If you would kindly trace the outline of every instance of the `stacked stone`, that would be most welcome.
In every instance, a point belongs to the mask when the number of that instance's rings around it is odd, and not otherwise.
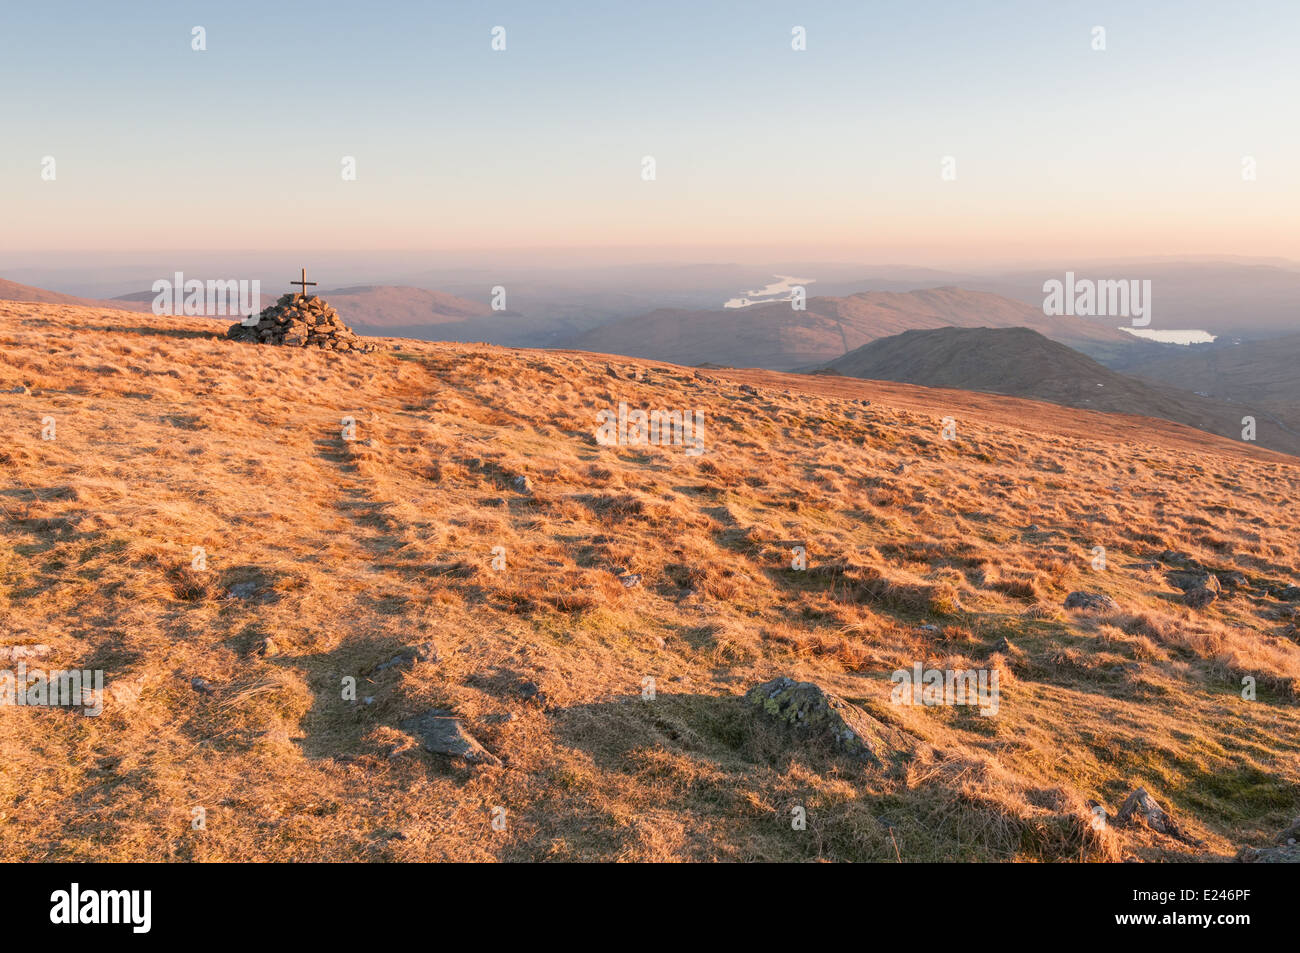
[[[370,352],[375,350],[374,345],[362,343],[355,333],[342,322],[334,308],[318,296],[289,293],[281,296],[275,304],[261,312],[255,324],[236,323],[228,331],[228,338],[259,343],[301,347],[316,347],[328,350]]]

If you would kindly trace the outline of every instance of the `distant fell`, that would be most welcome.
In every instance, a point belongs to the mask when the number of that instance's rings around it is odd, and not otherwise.
[[[107,301],[70,295],[0,279],[0,300],[110,308],[120,310],[147,312],[151,310],[150,302],[119,300]]]
[[[825,370],[851,377],[982,392],[1040,400],[1071,407],[1165,419],[1224,436],[1240,438],[1242,416],[1253,412],[1250,405],[1209,398],[1162,383],[1144,381],[1106,368],[1091,358],[1030,328],[948,328],[909,331],[873,341],[829,363]],[[1300,437],[1276,425],[1261,429],[1257,440],[1263,445],[1290,453],[1300,452]]]
[[[1134,361],[1121,368],[1126,372],[1154,383],[1165,383],[1204,393],[1214,398],[1258,405],[1275,414],[1294,429],[1300,430],[1300,333],[1283,337],[1234,343],[1228,342],[1177,349],[1172,352]]]
[[[805,310],[796,310],[788,300],[742,308],[699,311],[664,309],[605,325],[579,335],[568,344],[576,349],[661,360],[691,365],[710,362],[729,366],[787,370],[825,364],[873,340],[910,330],[954,326],[981,327],[1031,327],[1048,337],[1102,358],[1146,345],[1108,323],[1073,317],[1047,317],[1040,309],[990,293],[947,287],[904,292],[870,291],[843,297],[818,297],[807,300]]]

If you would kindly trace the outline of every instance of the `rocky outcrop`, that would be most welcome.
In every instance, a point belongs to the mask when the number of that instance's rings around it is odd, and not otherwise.
[[[1170,583],[1183,591],[1184,602],[1192,608],[1201,609],[1208,606],[1219,598],[1223,591],[1219,577],[1213,573],[1205,571],[1169,572]]]
[[[1120,808],[1116,816],[1116,824],[1123,826],[1143,826],[1155,832],[1167,835],[1194,846],[1205,846],[1203,842],[1190,835],[1142,786],[1131,793]]]
[[[800,682],[788,677],[780,677],[751,688],[745,695],[746,702],[770,719],[783,723],[798,735],[828,743],[833,749],[878,767],[883,767],[905,755],[913,747],[904,733],[887,725],[846,701],[810,682]]]
[[[1292,845],[1260,848],[1243,847],[1234,858],[1234,862],[1241,863],[1300,863],[1300,846]]]
[[[275,304],[261,312],[255,323],[246,324],[241,321],[230,327],[226,335],[233,340],[298,347],[316,347],[324,350],[370,352],[375,350],[374,345],[362,343],[355,333],[342,322],[337,313],[325,300],[315,295],[284,294]]]
[[[1175,568],[1167,570],[1166,575],[1171,584],[1182,591],[1184,604],[1196,609],[1203,609],[1220,599],[1251,588],[1250,578],[1235,568],[1212,569],[1189,555],[1171,550],[1164,550],[1158,557],[1161,563]]]
[[[451,712],[435,709],[400,722],[401,729],[419,738],[426,750],[475,764],[500,765],[499,759],[484,748],[473,736],[469,734]]]
[[[1078,609],[1086,611],[1117,611],[1119,606],[1114,599],[1105,594],[1082,591],[1075,591],[1068,594],[1064,603],[1065,609]]]
[[[1235,570],[1226,570],[1228,571],[1217,572],[1216,575],[1222,589],[1226,593],[1231,593],[1252,588],[1249,579],[1243,572]]]
[[[1291,584],[1284,587],[1274,590],[1272,594],[1276,598],[1283,601],[1292,602],[1300,601],[1300,586]]]

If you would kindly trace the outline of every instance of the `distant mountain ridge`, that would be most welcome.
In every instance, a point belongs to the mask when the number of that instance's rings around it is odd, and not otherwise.
[[[829,363],[826,369],[844,376],[1028,398],[1066,406],[1170,420],[1223,436],[1240,438],[1242,415],[1259,412],[1246,404],[1208,398],[1166,384],[1143,381],[1105,367],[1085,355],[1028,328],[949,328],[909,331],[869,343]],[[1300,437],[1271,421],[1258,420],[1258,444],[1292,454],[1300,453]]]
[[[457,323],[493,314],[488,305],[443,292],[407,286],[375,285],[362,285],[330,289],[321,292],[350,324],[381,330]]]
[[[551,317],[528,316],[512,310],[494,311],[488,304],[446,292],[410,286],[368,284],[319,289],[318,293],[335,307],[345,322],[360,334],[458,342],[484,341],[505,346],[552,346],[573,330]],[[152,291],[138,291],[107,300],[89,299],[0,280],[0,300],[85,306],[149,313],[158,294]],[[281,294],[294,289],[262,281],[261,307],[271,305]],[[220,320],[229,321],[229,315],[213,315]]]
[[[789,370],[827,363],[873,340],[909,330],[955,326],[1032,327],[1048,337],[1100,357],[1147,345],[1108,324],[1079,318],[1045,316],[1040,309],[987,292],[945,287],[904,292],[870,291],[843,297],[817,297],[809,299],[805,310],[795,310],[788,301],[742,308],[705,311],[660,310],[600,327],[576,336],[566,346],[581,350],[628,355],[690,365],[708,362],[729,366]]]
[[[1215,398],[1259,405],[1276,414],[1295,429],[1300,430],[1300,333],[1278,338],[1182,348],[1167,354],[1129,363],[1119,369],[1145,380],[1173,385],[1205,393]]]
[[[134,301],[110,301],[69,295],[0,279],[0,300],[98,307],[141,312],[151,312],[151,304]]]
[[[1028,269],[973,273],[918,269],[902,267],[864,269],[861,277],[839,273],[818,282],[816,292],[830,296],[845,296],[868,290],[896,290],[900,277],[911,277],[911,288],[931,288],[950,285],[993,293],[1039,309],[1045,299],[1044,282],[1061,279],[1070,270],[1080,279],[1139,279],[1152,281],[1152,330],[1200,329],[1226,338],[1266,338],[1295,332],[1297,325],[1297,303],[1300,299],[1300,261],[1231,259],[1223,256],[1202,258],[1091,260],[1065,260]],[[821,274],[812,265],[808,273]]]

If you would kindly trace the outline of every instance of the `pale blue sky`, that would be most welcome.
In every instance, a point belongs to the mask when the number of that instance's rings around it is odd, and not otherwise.
[[[1300,96],[1300,2],[1125,2],[473,3],[96,3],[5,3],[0,23],[0,249],[312,247],[345,249],[693,245],[722,249],[760,245],[818,254],[838,247],[948,250],[975,245],[1012,258],[1038,246],[1097,254],[1191,252],[1300,256],[1300,127],[1295,118]],[[1246,184],[1239,173],[1243,155],[1256,157],[1259,179]],[[640,159],[649,153],[658,163],[655,183],[640,180]],[[48,154],[57,160],[57,181],[40,181],[40,162]],[[793,25],[807,27],[808,51],[789,48]],[[207,52],[190,50],[192,26],[207,28]],[[507,51],[490,50],[490,29],[506,26]],[[357,182],[341,180],[343,155],[357,157]],[[944,155],[957,158],[957,181],[939,180]],[[1106,27],[1107,51],[1089,48],[1095,25]]]

